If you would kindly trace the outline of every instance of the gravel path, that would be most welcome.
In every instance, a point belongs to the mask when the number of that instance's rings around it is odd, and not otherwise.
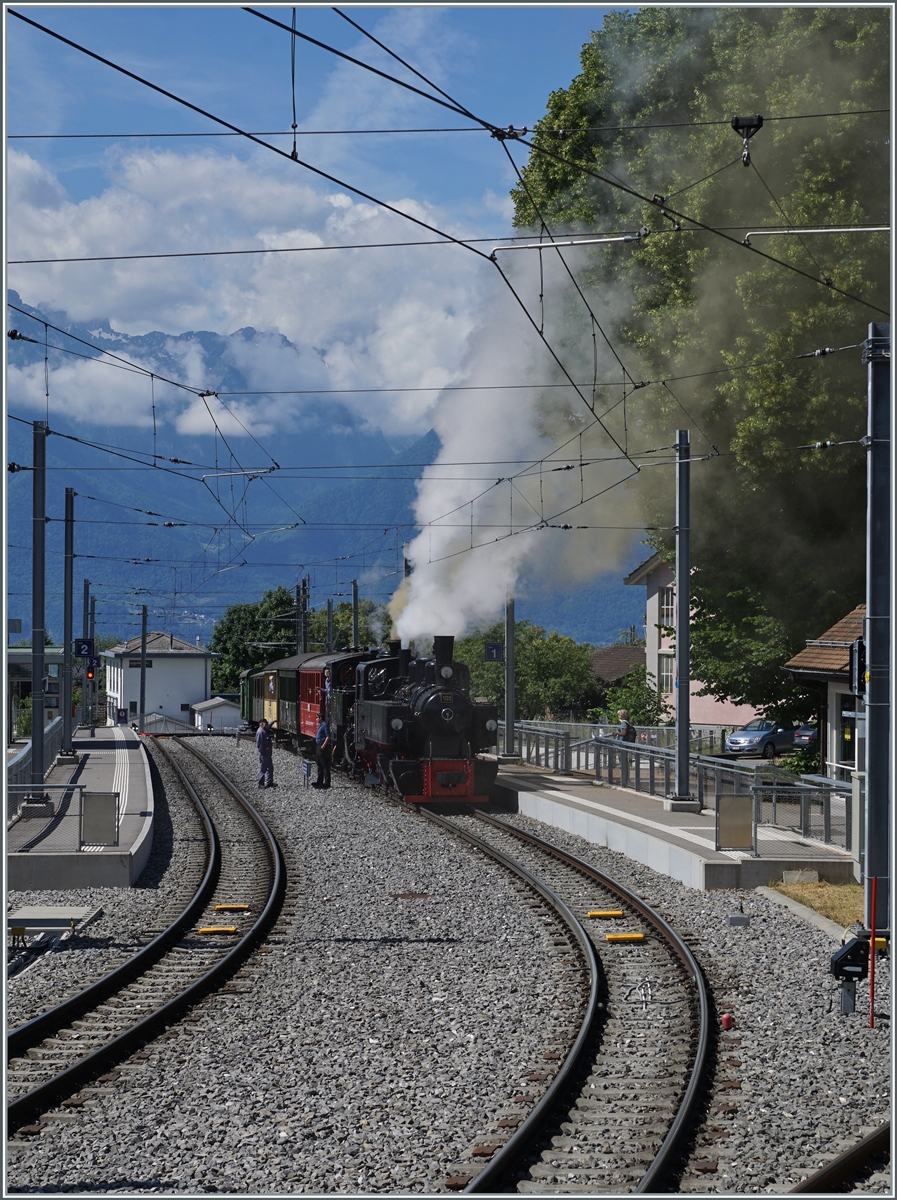
[[[297,1193],[425,1193],[443,1189],[446,1174],[483,1128],[496,1121],[568,1016],[554,1004],[564,990],[547,928],[522,902],[505,874],[447,838],[411,809],[375,797],[335,776],[330,792],[301,788],[300,761],[281,752],[275,756],[277,790],[257,792],[254,747],[212,738],[201,747],[257,801],[282,845],[290,878],[298,887],[295,918],[280,922],[266,949],[248,961],[238,993],[211,999],[196,1009],[197,1023],[182,1025],[169,1043],[155,1043],[147,1063],[127,1067],[113,1087],[94,1089],[75,1120],[62,1121],[11,1154],[9,1190]]]
[[[77,992],[131,956],[170,923],[196,889],[204,871],[205,839],[196,812],[170,767],[159,754],[152,759],[155,806],[153,845],[146,867],[134,888],[90,888],[77,890],[8,892],[9,912],[23,905],[58,905],[102,909],[102,915],[74,937],[67,934],[7,982],[7,1029],[15,1028]]]

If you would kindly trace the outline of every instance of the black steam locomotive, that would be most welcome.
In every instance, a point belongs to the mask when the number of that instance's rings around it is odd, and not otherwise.
[[[241,678],[241,708],[244,719],[254,726],[264,717],[271,723],[276,737],[297,747],[311,746],[322,717],[326,715],[335,748],[335,758],[365,782],[384,784],[411,802],[487,802],[497,771],[497,763],[477,756],[496,744],[497,712],[495,705],[471,698],[469,672],[466,664],[453,661],[454,637],[435,637],[432,657],[415,658],[395,640],[382,652],[355,651],[300,655],[281,660]]]

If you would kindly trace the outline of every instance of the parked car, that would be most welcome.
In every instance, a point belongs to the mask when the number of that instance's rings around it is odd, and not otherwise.
[[[777,725],[773,720],[758,718],[749,722],[742,728],[733,732],[727,737],[726,746],[728,752],[737,756],[761,756],[765,758],[773,758],[777,753],[790,749],[794,745],[795,728]]]
[[[801,725],[794,733],[794,747],[808,747],[817,748],[819,740],[819,730],[818,725],[810,723]]]

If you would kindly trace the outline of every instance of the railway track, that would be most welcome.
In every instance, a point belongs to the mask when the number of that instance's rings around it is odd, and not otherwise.
[[[251,804],[204,755],[185,742],[173,738],[174,751],[158,740],[155,744],[174,768],[202,818],[208,849],[206,869],[196,894],[173,922],[139,952],[92,985],[7,1034],[7,1128],[12,1133],[70,1097],[88,1081],[109,1070],[180,1017],[196,1001],[229,978],[277,917],[286,884],[281,851],[272,833]],[[241,906],[227,912],[217,906]]]
[[[448,1187],[470,1193],[514,1190],[533,1193],[640,1193],[664,1191],[679,1169],[702,1095],[702,1082],[709,1045],[709,1004],[701,970],[685,943],[660,916],[625,887],[553,845],[482,812],[473,817],[451,818],[427,812],[428,816],[511,868],[541,895],[568,932],[566,949],[563,938],[553,939],[560,953],[576,953],[588,980],[579,1011],[580,1028],[565,1053],[545,1055],[561,1060],[552,1078],[537,1070],[529,1074],[530,1091],[515,1097],[516,1108],[474,1148],[466,1170],[447,1180]],[[588,917],[590,912],[619,912],[621,917]],[[633,940],[607,941],[607,935],[636,935]]]
[[[888,1121],[796,1186],[791,1189],[791,1193],[796,1193],[821,1195],[862,1189],[862,1183],[874,1172],[887,1170],[890,1159],[891,1125]]]

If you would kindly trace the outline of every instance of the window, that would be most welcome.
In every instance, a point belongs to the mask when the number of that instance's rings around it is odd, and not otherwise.
[[[129,712],[132,716],[137,714],[137,701],[133,700],[129,702]]]
[[[659,670],[659,689],[662,694],[671,694],[673,691],[675,658],[671,655],[660,655],[658,660]]]
[[[129,659],[129,667],[132,668],[140,669],[141,665],[141,659]],[[148,669],[153,667],[153,660],[148,658],[146,661],[146,666]]]
[[[180,706],[180,711],[185,712],[190,711],[191,705],[188,703],[182,703]]]
[[[659,623],[662,625],[673,626],[675,622],[675,590],[674,586],[670,585],[659,588]]]

